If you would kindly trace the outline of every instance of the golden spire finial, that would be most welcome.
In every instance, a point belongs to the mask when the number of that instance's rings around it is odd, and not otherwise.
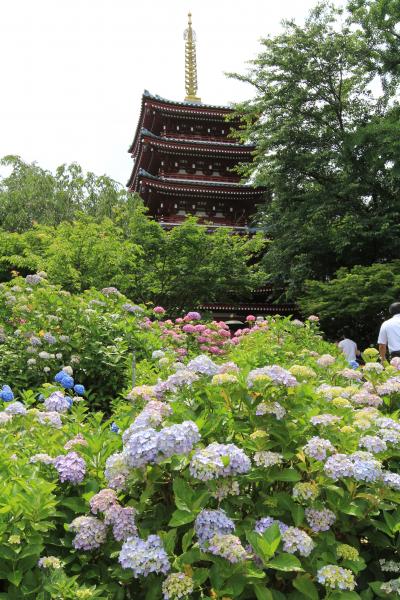
[[[184,33],[185,45],[185,84],[186,94],[185,101],[194,102],[201,102],[200,98],[196,96],[197,92],[197,75],[196,52],[196,35],[192,28],[192,16],[190,12],[188,14],[188,26]]]

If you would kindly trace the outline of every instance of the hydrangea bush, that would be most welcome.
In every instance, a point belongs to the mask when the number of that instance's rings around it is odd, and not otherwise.
[[[125,399],[115,400],[112,418],[88,410],[85,396],[78,396],[64,374],[53,371],[51,379],[34,390],[16,391],[11,378],[2,384],[0,423],[3,445],[0,461],[4,484],[0,490],[1,565],[0,570],[0,598],[91,598],[165,600],[187,598],[280,600],[397,598],[400,588],[399,526],[400,518],[400,423],[397,416],[400,397],[399,363],[382,366],[374,350],[365,351],[366,366],[356,370],[349,367],[338,350],[321,339],[315,318],[305,323],[276,318],[250,327],[221,353],[180,355],[167,343],[146,361],[168,360],[155,369],[138,369],[138,380]],[[187,337],[181,347],[187,349]]]

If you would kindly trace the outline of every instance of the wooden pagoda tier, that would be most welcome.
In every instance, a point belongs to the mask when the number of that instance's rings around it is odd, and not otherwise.
[[[228,123],[226,118],[233,113],[231,108],[203,104],[199,102],[174,102],[152,95],[145,91],[143,95],[140,116],[135,136],[129,150],[134,161],[134,166],[127,185],[130,191],[139,193],[152,216],[167,228],[180,224],[190,215],[196,215],[200,222],[212,229],[222,226],[228,226],[239,232],[249,231],[249,219],[256,211],[256,206],[266,201],[266,191],[240,182],[240,176],[233,171],[237,164],[252,161],[254,146],[239,143],[229,137],[231,130],[238,127],[238,122],[233,120]]]

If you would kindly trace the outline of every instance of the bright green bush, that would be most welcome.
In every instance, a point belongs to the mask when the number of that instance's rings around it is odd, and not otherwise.
[[[338,350],[321,339],[313,326],[278,319],[241,335],[228,356],[213,361],[204,355],[184,358],[188,368],[178,368],[168,347],[161,363],[158,353],[143,371],[144,377],[124,400],[115,400],[113,418],[107,421],[101,413],[88,414],[83,400],[75,400],[70,411],[61,413],[62,427],[53,409],[65,410],[62,394],[53,396],[58,384],[48,384],[20,394],[25,407],[7,402],[0,417],[3,445],[0,466],[6,484],[1,491],[0,528],[2,539],[1,598],[80,598],[139,599],[178,598],[178,589],[189,592],[191,598],[227,598],[269,600],[397,598],[393,590],[400,562],[398,555],[400,425],[397,416],[400,387],[395,364],[382,367],[371,350],[365,355],[366,365],[362,370],[350,370]],[[203,524],[210,510],[224,510],[218,516],[222,537],[206,538],[211,526]],[[61,561],[62,569],[38,567],[38,559],[51,556]],[[134,522],[128,514],[123,508],[134,508]],[[43,407],[36,399],[39,393],[45,398]],[[93,545],[91,550],[80,549],[83,544]],[[158,559],[156,567],[150,560],[152,554]],[[147,566],[148,576],[138,575]],[[127,542],[120,538],[132,533]]]

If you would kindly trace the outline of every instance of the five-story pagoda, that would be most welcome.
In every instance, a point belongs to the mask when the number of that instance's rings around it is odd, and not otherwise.
[[[238,127],[238,122],[225,120],[233,111],[227,106],[205,105],[197,95],[197,81],[195,37],[189,13],[188,27],[185,32],[185,74],[186,96],[183,102],[170,101],[145,91],[143,95],[138,127],[129,151],[134,161],[134,165],[128,184],[129,191],[139,193],[152,216],[164,226],[170,228],[183,222],[187,216],[194,215],[211,230],[221,226],[229,226],[237,232],[249,231],[249,219],[256,211],[256,205],[263,201],[265,190],[241,183],[240,178],[234,171],[234,167],[240,162],[252,161],[253,146],[241,144],[228,136],[232,128]]]

